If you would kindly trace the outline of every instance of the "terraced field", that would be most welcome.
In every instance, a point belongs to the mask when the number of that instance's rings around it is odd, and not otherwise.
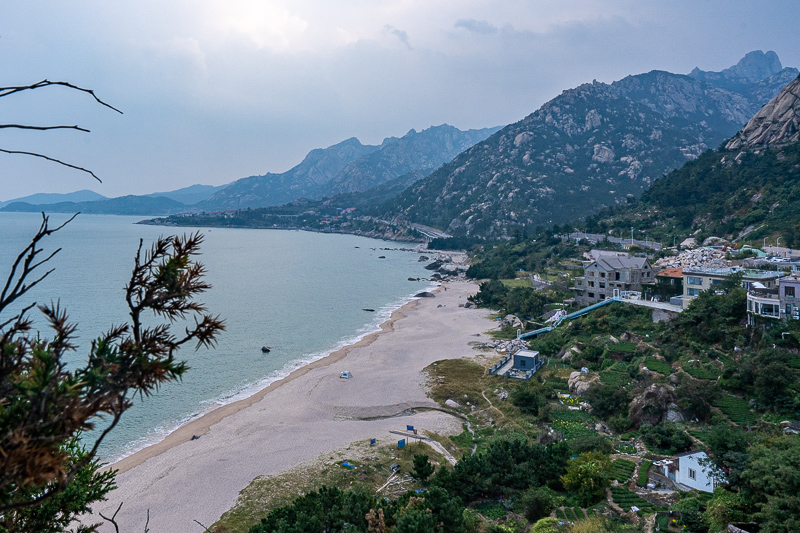
[[[616,479],[620,483],[624,483],[629,480],[635,469],[635,463],[629,460],[623,459],[617,459],[612,462],[609,474],[612,479]]]
[[[656,512],[659,508],[627,489],[619,487],[611,487],[612,499],[618,505],[625,511],[630,511],[632,506],[636,506],[640,511],[640,515]]]
[[[713,403],[714,406],[719,408],[730,420],[739,425],[750,425],[755,423],[755,416],[749,409],[749,403],[745,400],[733,396],[728,394],[721,394]]]

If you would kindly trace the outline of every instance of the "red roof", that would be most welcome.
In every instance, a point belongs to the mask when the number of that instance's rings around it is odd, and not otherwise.
[[[683,278],[683,268],[669,268],[658,273],[656,277]]]

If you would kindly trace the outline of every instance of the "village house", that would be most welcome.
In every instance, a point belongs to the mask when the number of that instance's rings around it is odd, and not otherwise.
[[[584,305],[613,297],[627,291],[641,291],[643,283],[650,283],[655,279],[653,269],[646,258],[638,257],[602,256],[584,263],[584,276],[575,278],[574,290],[576,304]]]
[[[691,301],[704,290],[722,286],[728,278],[735,274],[742,274],[741,282],[743,287],[749,290],[754,284],[758,283],[757,287],[765,289],[774,289],[777,285],[777,280],[784,276],[783,272],[757,270],[733,267],[725,268],[683,268],[683,309],[687,308]]]
[[[708,457],[705,452],[696,450],[679,454],[673,459],[667,459],[653,463],[663,470],[663,475],[667,477],[680,486],[686,487],[709,493],[713,493],[715,487],[721,482],[712,473],[710,468],[706,463]]]
[[[752,283],[748,289],[747,300],[747,307],[749,323],[753,324],[756,316],[774,319],[789,319],[800,320],[800,273],[794,271],[791,275],[778,279],[776,287],[768,288],[760,283]]]

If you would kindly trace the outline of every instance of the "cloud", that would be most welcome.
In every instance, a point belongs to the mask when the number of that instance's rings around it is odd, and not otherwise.
[[[384,26],[384,34],[392,35],[394,36],[407,46],[409,50],[413,49],[410,44],[409,39],[407,32],[406,32],[388,24]]]
[[[459,19],[453,26],[457,28],[463,28],[470,32],[484,35],[497,33],[498,29],[488,21],[472,19]]]

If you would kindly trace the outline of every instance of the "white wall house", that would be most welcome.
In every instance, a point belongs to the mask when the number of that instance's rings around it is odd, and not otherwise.
[[[707,453],[700,451],[691,451],[677,455],[675,459],[659,461],[659,465],[663,467],[663,474],[677,483],[684,486],[701,491],[713,493],[714,489],[720,482],[720,480],[711,475],[710,468],[700,462],[708,459]]]

